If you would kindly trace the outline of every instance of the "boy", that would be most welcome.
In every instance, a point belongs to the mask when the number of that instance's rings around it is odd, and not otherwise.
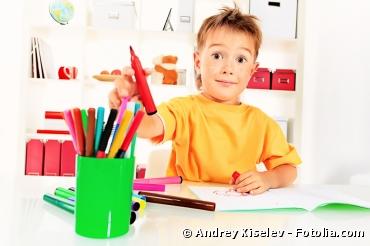
[[[261,31],[256,23],[256,18],[249,15],[243,15],[238,8],[223,8],[219,14],[207,18],[202,25],[197,36],[197,50],[194,54],[195,69],[197,74],[197,85],[201,92],[197,95],[175,98],[158,106],[158,113],[151,116],[145,116],[138,130],[138,137],[147,138],[157,143],[172,140],[172,151],[166,175],[181,175],[185,180],[226,183],[233,183],[235,191],[253,194],[259,194],[271,188],[276,188],[290,185],[296,179],[296,167],[301,161],[293,146],[289,145],[276,122],[258,109],[240,102],[240,95],[246,87],[249,80],[258,67],[256,60],[262,37]],[[134,72],[132,68],[125,68],[122,77],[115,82],[116,87],[110,94],[110,106],[116,108],[120,106],[120,99],[124,96],[133,96],[137,95],[135,83],[133,79]],[[256,172],[256,164],[261,162],[265,164],[267,171],[263,172]],[[242,174],[233,182],[231,178],[233,171],[237,171]]]

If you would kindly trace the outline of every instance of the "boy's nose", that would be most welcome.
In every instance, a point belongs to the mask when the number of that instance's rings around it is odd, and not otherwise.
[[[229,70],[225,70],[224,69],[223,74],[226,74],[233,75],[233,72]]]
[[[225,63],[222,69],[223,69],[223,73],[222,71],[223,74],[233,75],[233,66],[232,62],[225,62]]]

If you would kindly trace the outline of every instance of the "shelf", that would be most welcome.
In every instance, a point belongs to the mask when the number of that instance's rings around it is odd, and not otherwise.
[[[29,81],[33,83],[42,83],[46,84],[50,83],[61,84],[65,84],[72,85],[78,83],[78,84],[82,84],[83,82],[82,80],[76,79],[69,80],[59,79],[47,79],[33,78],[29,78]]]
[[[80,79],[75,80],[71,80],[53,79],[44,79],[32,78],[28,78],[31,83],[43,85],[43,84],[50,85],[57,85],[76,86],[83,86],[96,87],[100,86],[105,87],[111,87],[114,85],[113,82],[103,82],[96,80],[92,78],[87,78],[83,80],[78,80]]]
[[[92,87],[96,86],[101,87],[112,87],[114,86],[114,82],[112,81],[100,81],[92,78],[89,78],[85,79],[84,85]]]
[[[248,94],[261,95],[267,94],[272,95],[283,96],[290,97],[294,97],[296,93],[296,91],[280,90],[262,89],[258,89],[246,88],[246,90],[244,93]]]
[[[48,139],[59,140],[72,140],[71,136],[66,134],[48,134],[30,133],[26,133],[25,136],[26,140],[29,139],[39,139],[44,140]]]
[[[87,28],[83,26],[55,25],[40,26],[42,25],[38,26],[32,26],[30,29],[30,34],[34,36],[41,35],[41,36],[48,35],[53,35],[64,36],[69,38],[78,36],[85,35],[86,29]]]

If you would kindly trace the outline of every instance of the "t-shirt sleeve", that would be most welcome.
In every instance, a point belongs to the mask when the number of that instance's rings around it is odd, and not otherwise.
[[[285,164],[289,164],[295,166],[299,165],[302,162],[294,146],[288,143],[282,131],[279,126],[274,120],[270,118],[267,122],[265,137],[264,141],[264,145],[261,157],[261,162],[263,162],[268,170],[272,169],[280,165]]]
[[[164,129],[164,133],[160,136],[155,137],[150,140],[154,143],[161,143],[165,142],[169,140],[175,140],[176,136],[178,130],[183,128],[186,123],[186,109],[184,100],[180,98],[176,98],[164,103],[160,104],[157,108],[157,113],[162,122]]]

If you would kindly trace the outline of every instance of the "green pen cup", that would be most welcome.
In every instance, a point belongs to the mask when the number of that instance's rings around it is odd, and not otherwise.
[[[132,189],[135,158],[114,159],[112,158],[97,158],[78,156],[77,161],[76,192],[75,217],[75,232],[79,235],[91,238],[111,238],[121,236],[127,233],[129,230],[131,211],[132,193]]]

